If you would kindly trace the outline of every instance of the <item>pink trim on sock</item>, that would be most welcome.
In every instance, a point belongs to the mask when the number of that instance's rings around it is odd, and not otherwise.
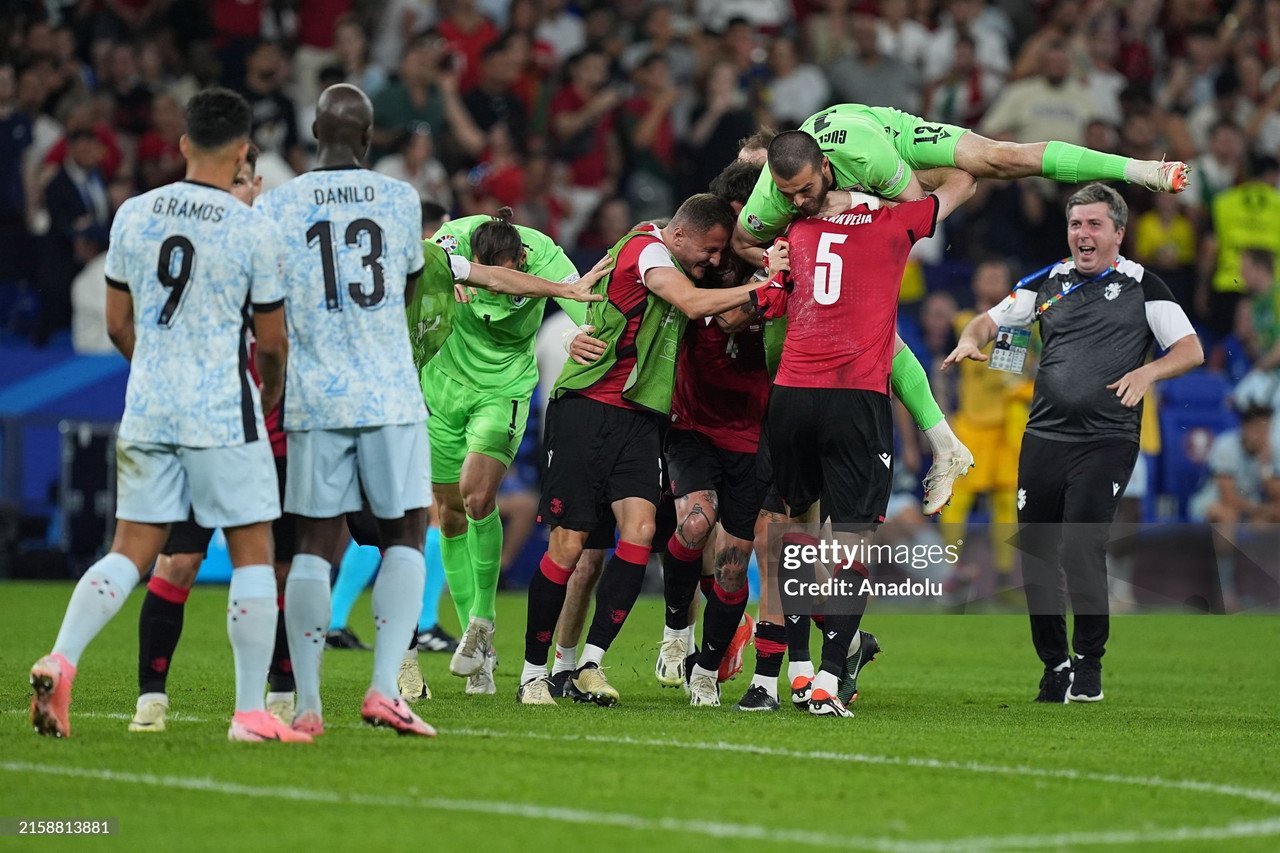
[[[547,579],[556,584],[562,586],[567,585],[569,579],[573,571],[573,567],[567,568],[561,566],[553,560],[547,553],[543,556],[539,567],[541,572]]]
[[[615,550],[616,556],[623,561],[644,567],[648,564],[650,549],[648,546],[644,546],[620,540]]]
[[[713,592],[713,588],[715,583],[715,579],[713,575],[706,575],[699,578],[699,587],[705,598],[710,598]]]
[[[173,604],[184,605],[189,596],[190,590],[179,587],[164,579],[153,575],[149,581],[147,587],[148,591],[154,594],[161,599]]]
[[[758,653],[766,656],[775,655],[782,655],[787,649],[787,643],[756,637],[755,642]]]
[[[869,579],[869,571],[865,565],[858,561],[854,560],[844,566],[840,571],[852,571],[858,574],[865,579]]]
[[[746,584],[739,590],[732,592],[724,590],[718,582],[715,582],[713,587],[715,596],[723,603],[730,606],[736,606],[745,601],[749,593],[749,588]]]
[[[674,533],[670,538],[667,544],[667,548],[670,554],[678,560],[685,562],[693,562],[700,559],[703,551],[703,548],[691,548],[684,545]]]

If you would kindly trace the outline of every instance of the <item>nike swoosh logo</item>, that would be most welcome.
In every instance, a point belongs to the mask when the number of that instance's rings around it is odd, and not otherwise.
[[[384,701],[382,704],[391,714],[403,723],[407,725],[412,724],[412,716],[400,714],[392,704]]]

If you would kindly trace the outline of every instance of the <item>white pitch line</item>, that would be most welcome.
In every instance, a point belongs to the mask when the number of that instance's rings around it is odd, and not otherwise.
[[[711,837],[844,845],[849,839],[806,830],[786,830],[754,825],[741,825],[542,806],[524,803],[377,796],[308,789],[254,787],[208,779],[154,776],[88,768],[69,768],[13,762],[0,763],[0,770],[107,779],[231,794],[341,804],[423,808],[548,819],[563,822],[618,826],[643,831],[654,830],[688,832]],[[441,729],[442,736],[522,739],[561,743],[585,742],[624,746],[735,753],[811,761],[828,761],[1135,786],[1212,794],[1280,806],[1280,792],[1196,781],[1029,767],[993,765],[942,759],[799,750],[723,742],[695,742],[596,735],[560,735],[537,732],[508,732],[485,729]],[[1076,845],[1116,845],[1163,842],[1168,843],[1280,836],[1280,817],[1255,821],[1240,821],[1220,826],[1112,830],[1033,836],[1000,836],[918,841],[901,839],[859,837],[859,846],[884,853],[967,853],[991,849],[1055,848]],[[125,720],[132,716],[123,713],[85,712],[77,716]],[[210,722],[204,718],[174,715],[174,719],[197,723]]]

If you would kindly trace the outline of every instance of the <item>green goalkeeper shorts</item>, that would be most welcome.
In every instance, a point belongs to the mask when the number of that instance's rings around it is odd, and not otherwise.
[[[428,363],[423,369],[421,378],[424,397],[430,415],[427,422],[431,452],[432,482],[437,484],[458,483],[463,462],[467,453],[480,453],[498,460],[509,467],[515,458],[527,425],[529,400],[528,396],[521,398],[482,394],[459,383]]]
[[[960,137],[969,130],[955,125],[937,123],[896,109],[883,107],[867,107],[867,112],[873,113],[890,135],[892,143],[902,157],[913,170],[955,166],[955,150]]]

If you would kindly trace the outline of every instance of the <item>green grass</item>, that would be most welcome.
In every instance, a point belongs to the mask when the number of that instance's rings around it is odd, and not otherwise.
[[[1039,706],[1031,702],[1040,675],[1023,617],[876,615],[867,620],[887,651],[866,673],[853,720],[814,719],[787,709],[772,715],[740,715],[729,708],[746,688],[745,675],[725,686],[725,708],[694,710],[681,692],[659,688],[651,675],[660,627],[660,602],[642,601],[608,659],[610,677],[624,696],[620,707],[521,708],[513,702],[523,639],[523,595],[500,599],[498,696],[465,698],[443,655],[421,656],[436,698],[417,707],[441,732],[433,742],[361,727],[357,712],[372,662],[369,652],[326,652],[324,697],[329,733],[314,746],[228,744],[225,734],[232,701],[232,663],[224,626],[225,588],[195,590],[169,684],[172,715],[167,733],[137,736],[124,729],[135,700],[136,628],[140,591],[86,653],[75,688],[71,740],[37,738],[26,725],[26,669],[51,643],[71,588],[68,584],[0,584],[0,673],[0,817],[118,817],[120,835],[108,843],[130,849],[368,849],[374,845],[411,844],[430,850],[507,849],[740,849],[761,840],[771,848],[845,841],[852,848],[898,850],[1060,847],[1168,849],[1177,829],[1193,836],[1181,849],[1274,849],[1280,834],[1279,736],[1280,617],[1135,616],[1115,618],[1105,677],[1106,701],[1096,706]],[[367,599],[356,606],[353,629],[372,636]],[[76,842],[43,838],[38,849],[60,849]],[[1213,829],[1248,823],[1227,841]]]

